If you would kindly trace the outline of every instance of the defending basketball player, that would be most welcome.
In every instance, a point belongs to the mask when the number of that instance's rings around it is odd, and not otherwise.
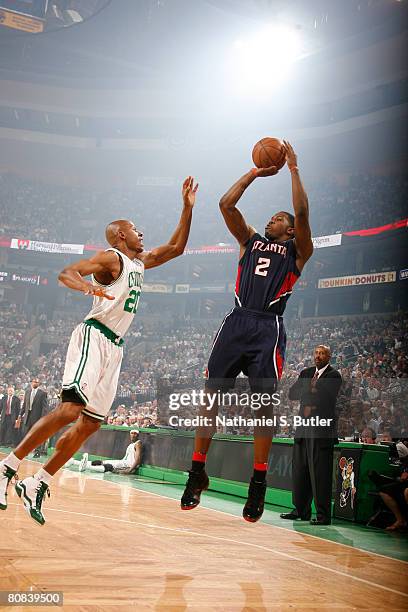
[[[235,307],[224,319],[215,338],[208,364],[208,375],[205,389],[209,392],[225,391],[234,386],[235,380],[240,371],[247,375],[252,392],[273,393],[281,376],[285,357],[286,335],[282,317],[287,301],[302,270],[313,251],[309,218],[308,199],[300,178],[296,155],[291,145],[284,141],[283,145],[287,164],[291,174],[294,215],[284,211],[276,212],[266,225],[264,236],[248,224],[236,206],[243,193],[256,178],[277,175],[277,167],[253,168],[238,180],[220,200],[220,208],[227,226],[240,245],[240,255],[236,284]],[[254,469],[243,514],[244,519],[250,522],[257,522],[263,514],[268,459],[272,441],[272,428],[256,427],[254,431]],[[194,508],[199,504],[202,491],[208,488],[209,481],[205,469],[206,457],[215,428],[215,418],[218,409],[216,405],[210,412],[206,406],[201,413],[211,419],[214,425],[210,427],[197,429],[191,470],[181,502],[181,509],[186,510]],[[268,409],[258,411],[257,417],[268,416]]]
[[[19,468],[20,463],[31,451],[64,427],[76,421],[58,440],[54,453],[41,469],[33,476],[18,481],[15,488],[27,511],[35,521],[43,525],[45,521],[42,511],[42,503],[45,495],[49,495],[49,487],[53,476],[74,454],[88,437],[98,429],[109,411],[116,393],[123,353],[123,337],[131,324],[137,309],[143,282],[144,270],[158,266],[182,254],[188,239],[198,184],[194,185],[194,178],[188,177],[182,185],[183,208],[178,226],[168,243],[148,251],[144,251],[142,234],[130,220],[120,220],[110,223],[106,229],[106,238],[111,247],[89,259],[83,259],[65,268],[59,275],[59,279],[66,287],[94,296],[92,309],[81,323],[73,331],[68,348],[63,379],[61,402],[55,410],[39,420],[13,452],[0,462],[0,509],[6,510],[7,504],[7,487]],[[91,274],[91,281],[84,279]]]

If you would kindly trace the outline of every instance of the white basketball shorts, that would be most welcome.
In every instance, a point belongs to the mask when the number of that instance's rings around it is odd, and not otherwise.
[[[68,347],[62,385],[63,390],[73,389],[86,404],[82,412],[86,415],[102,421],[109,412],[116,394],[118,381],[123,355],[123,347],[115,344],[96,328],[81,322],[73,331]]]

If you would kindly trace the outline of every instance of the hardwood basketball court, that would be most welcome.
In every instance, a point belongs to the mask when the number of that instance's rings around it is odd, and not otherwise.
[[[408,610],[407,563],[314,536],[260,522],[252,526],[236,516],[202,506],[193,511],[181,512],[178,500],[131,486],[64,469],[55,478],[51,488],[51,498],[44,502],[45,526],[38,526],[26,513],[14,490],[10,491],[8,509],[1,513],[0,590],[26,590],[64,591],[64,610],[188,610],[348,610],[357,609]],[[24,461],[19,472],[20,477],[33,472],[33,462]]]

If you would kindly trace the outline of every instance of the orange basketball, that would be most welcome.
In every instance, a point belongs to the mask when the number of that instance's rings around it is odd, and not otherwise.
[[[278,170],[282,168],[286,160],[286,156],[282,141],[280,139],[269,137],[265,137],[256,143],[252,152],[252,158],[256,167],[261,168],[266,168],[272,166],[276,166]]]

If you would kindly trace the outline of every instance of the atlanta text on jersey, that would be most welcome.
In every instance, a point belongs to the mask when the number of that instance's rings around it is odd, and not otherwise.
[[[256,250],[265,251],[269,251],[280,254],[285,257],[287,252],[287,247],[283,245],[276,243],[265,243],[256,239],[252,247],[252,251]]]

